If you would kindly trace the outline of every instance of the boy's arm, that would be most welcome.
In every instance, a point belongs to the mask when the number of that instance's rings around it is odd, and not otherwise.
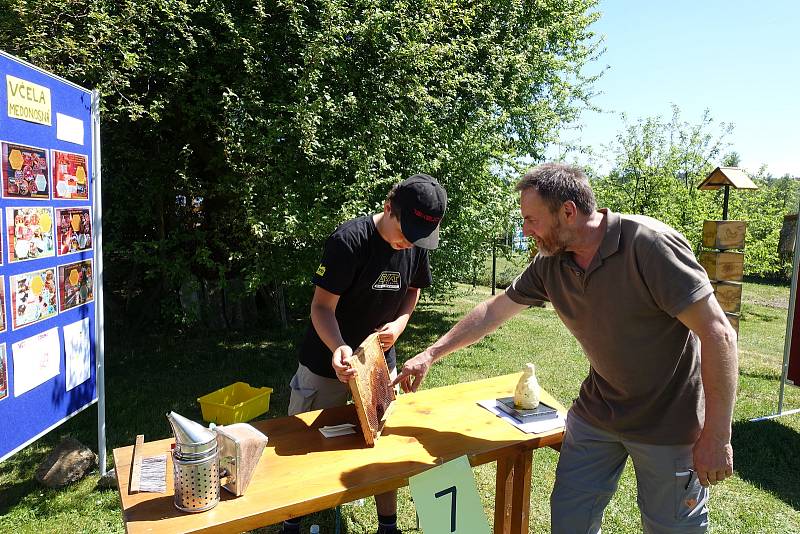
[[[311,317],[312,323],[321,340],[333,353],[332,364],[337,376],[341,381],[346,383],[356,372],[346,362],[352,355],[353,349],[347,345],[343,339],[335,314],[336,307],[340,297],[337,295],[317,286],[311,304]]]

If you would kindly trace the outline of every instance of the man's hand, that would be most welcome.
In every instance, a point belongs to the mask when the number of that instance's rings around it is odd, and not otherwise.
[[[406,321],[396,320],[395,321],[389,322],[381,326],[375,330],[379,335],[379,337],[381,348],[384,352],[388,351],[396,342],[402,333],[406,325]]]
[[[353,353],[352,348],[346,345],[341,345],[333,352],[332,361],[332,365],[338,379],[342,382],[347,383],[349,379],[356,375],[356,370],[351,367],[349,363],[349,360]]]
[[[392,387],[399,383],[404,392],[416,392],[433,362],[433,358],[426,350],[409,360],[404,364],[402,369],[391,385]]]
[[[700,482],[704,487],[718,483],[731,476],[733,472],[733,451],[730,443],[732,418],[738,375],[738,353],[736,341],[737,336],[714,296],[710,295],[690,305],[676,317],[700,339],[701,353],[700,358],[702,383],[705,395],[705,418],[702,431],[693,448],[694,469]]]
[[[704,430],[693,447],[694,469],[701,485],[705,487],[719,483],[733,474],[733,450],[731,444],[723,439],[713,437]]]

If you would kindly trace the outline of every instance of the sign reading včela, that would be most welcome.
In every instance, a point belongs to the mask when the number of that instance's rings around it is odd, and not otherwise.
[[[50,89],[7,74],[6,76],[8,117],[14,118],[45,125],[51,126],[51,100]]]

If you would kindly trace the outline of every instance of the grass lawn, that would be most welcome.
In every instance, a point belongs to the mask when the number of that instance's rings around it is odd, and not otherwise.
[[[171,434],[164,414],[171,409],[200,421],[196,397],[238,380],[275,388],[267,418],[284,415],[288,401],[288,381],[295,368],[295,348],[303,331],[299,326],[288,333],[270,331],[218,334],[200,332],[178,337],[109,337],[106,360],[108,450],[120,446],[132,444],[138,432],[151,441]],[[800,418],[800,414],[756,423],[748,419],[776,412],[788,297],[787,287],[745,283],[740,338],[740,385],[733,432],[736,476],[712,490],[711,509],[712,532],[800,532]],[[97,473],[63,490],[45,490],[32,481],[35,467],[62,437],[69,434],[96,449],[96,410],[93,406],[0,465],[0,532],[30,533],[59,532],[124,532],[117,491],[96,489]],[[540,383],[567,406],[576,395],[589,367],[578,346],[549,307],[529,309],[504,325],[497,333],[435,365],[423,386],[429,388],[519,371],[527,361],[536,362]],[[462,286],[453,301],[421,303],[398,347],[402,361],[431,343],[475,304],[489,295],[489,288]],[[549,497],[558,454],[548,449],[534,453],[530,532],[549,532]],[[631,464],[626,467],[617,493],[606,511],[603,527],[605,532],[641,532]],[[364,506],[350,505],[342,507],[343,533],[374,533],[376,522],[373,502],[368,499]],[[493,519],[494,463],[473,470],[488,520]],[[400,527],[407,532],[417,532],[414,512],[407,488],[400,491]],[[310,519],[322,526],[322,532],[333,532],[333,513],[323,512]],[[800,388],[787,387],[785,409],[800,408]],[[274,533],[278,527],[267,527],[257,532]]]

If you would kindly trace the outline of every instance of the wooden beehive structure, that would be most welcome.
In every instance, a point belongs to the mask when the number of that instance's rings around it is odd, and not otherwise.
[[[716,297],[723,311],[727,313],[737,314],[741,311],[742,283],[723,281],[712,281],[712,286]]]
[[[733,281],[740,282],[743,277],[743,252],[718,249],[720,250],[702,251],[699,259],[700,263],[707,272],[710,280],[715,281]]]
[[[356,376],[350,379],[348,383],[350,387],[362,431],[367,445],[372,447],[380,435],[395,397],[383,351],[382,351],[378,334],[374,333],[367,337],[355,351],[348,363],[357,371]]]
[[[700,253],[699,262],[707,272],[713,286],[715,295],[731,324],[738,333],[741,305],[744,253],[746,230],[746,221],[727,221],[729,192],[730,187],[741,189],[756,189],[757,187],[743,171],[735,167],[717,167],[697,188],[703,190],[714,190],[724,188],[723,220],[704,220],[702,243],[703,247],[710,250],[705,250]]]

